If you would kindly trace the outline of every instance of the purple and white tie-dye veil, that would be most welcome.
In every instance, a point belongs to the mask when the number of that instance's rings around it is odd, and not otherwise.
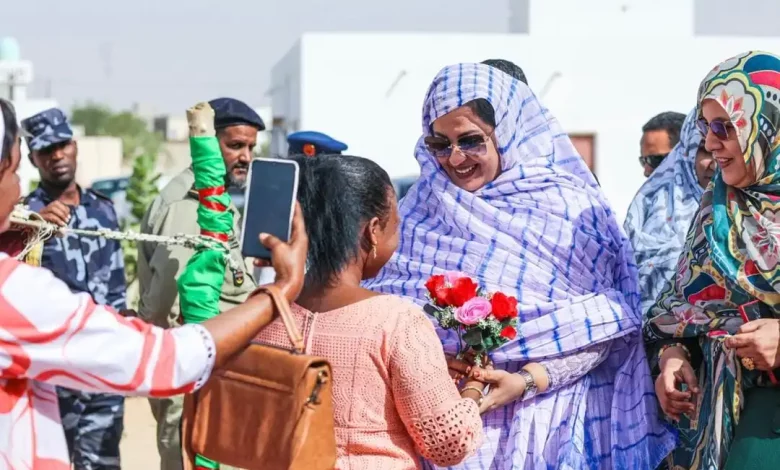
[[[661,423],[639,330],[637,273],[629,243],[595,179],[559,124],[526,85],[486,65],[460,64],[444,68],[433,81],[423,105],[423,135],[428,135],[432,121],[472,100],[482,98],[492,103],[497,118],[495,133],[503,171],[496,180],[472,194],[455,186],[419,139],[415,152],[422,174],[399,205],[402,221],[399,249],[377,278],[365,284],[370,289],[408,297],[419,304],[424,303],[425,282],[432,274],[459,270],[477,278],[484,287],[517,296],[520,304],[518,337],[491,355],[497,367],[515,371],[525,362],[569,354],[596,343],[611,342],[609,358],[578,382],[525,402],[516,402],[486,415],[486,441],[477,455],[458,468],[618,468],[653,469],[674,446],[674,437]],[[455,335],[439,331],[446,351],[455,352],[458,344]]]

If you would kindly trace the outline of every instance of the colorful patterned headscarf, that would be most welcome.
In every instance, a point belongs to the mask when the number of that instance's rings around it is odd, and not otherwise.
[[[759,310],[762,316],[780,317],[780,275],[778,269],[780,258],[780,184],[780,143],[777,138],[780,121],[780,57],[762,52],[748,52],[721,63],[706,76],[699,90],[699,118],[703,100],[715,100],[726,110],[735,129],[746,163],[756,170],[756,181],[745,188],[735,188],[724,183],[720,171],[716,173],[702,198],[701,206],[690,228],[682,254],[678,261],[676,276],[666,285],[657,301],[649,310],[644,329],[650,358],[655,361],[661,345],[672,340],[701,350],[702,364],[697,371],[700,392],[697,396],[697,426],[691,426],[684,416],[680,430],[680,443],[673,454],[674,464],[682,468],[720,468],[726,460],[743,401],[742,392],[766,379],[757,372],[743,369],[732,350],[723,347],[721,331],[734,334],[743,323],[739,307],[758,299],[768,306],[768,312]]]
[[[750,52],[724,62],[710,72],[699,90],[699,104],[708,99],[716,100],[728,114],[737,134],[746,164],[754,168],[757,180],[747,188],[739,189],[726,185],[719,173],[714,176],[711,194],[703,205],[700,226],[704,233],[709,255],[713,260],[716,271],[712,277],[717,279],[718,274],[730,280],[749,295],[773,306],[780,304],[780,223],[777,216],[780,211],[780,142],[777,138],[780,125],[780,57],[762,52]],[[706,263],[693,262],[690,267],[694,270]]]
[[[639,285],[641,296],[641,312],[645,313],[655,301],[657,296],[668,280],[673,278],[676,271],[677,261],[684,246],[687,233],[699,205],[704,189],[699,185],[695,172],[695,161],[702,137],[696,125],[697,109],[693,109],[686,118],[681,131],[680,141],[641,187],[630,205],[624,227],[632,244],[639,275]]]
[[[400,203],[401,235],[400,247],[378,277],[366,286],[387,293],[405,296],[418,303],[424,303],[425,283],[431,274],[460,270],[476,278],[486,288],[519,298],[519,335],[490,356],[498,367],[514,372],[525,362],[571,354],[596,343],[610,343],[610,358],[579,381],[527,402],[517,401],[485,415],[487,439],[475,456],[458,468],[521,468],[533,460],[535,468],[653,468],[674,445],[673,437],[660,423],[640,334],[639,299],[632,250],[603,193],[562,127],[525,84],[487,65],[460,64],[444,68],[432,82],[423,106],[422,132],[428,136],[432,121],[479,97],[491,103],[496,117],[495,139],[500,155],[502,172],[494,181],[472,193],[456,187],[420,139],[415,152],[422,174]],[[457,335],[440,330],[446,352],[456,352]]]

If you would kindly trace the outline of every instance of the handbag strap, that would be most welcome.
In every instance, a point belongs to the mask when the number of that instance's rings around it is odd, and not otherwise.
[[[283,323],[289,338],[293,346],[295,352],[303,355],[305,346],[303,337],[298,329],[291,311],[290,304],[278,288],[272,284],[263,286],[260,286],[252,295],[261,292],[265,292],[270,296]]]

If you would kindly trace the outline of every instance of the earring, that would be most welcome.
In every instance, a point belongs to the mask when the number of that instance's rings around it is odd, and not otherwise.
[[[377,257],[377,245],[372,245],[372,255],[375,260]]]

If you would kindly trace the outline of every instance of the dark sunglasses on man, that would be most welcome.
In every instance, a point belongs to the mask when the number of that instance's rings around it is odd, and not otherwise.
[[[639,162],[642,167],[647,166],[655,170],[663,161],[668,155],[668,153],[663,154],[653,154],[639,157]]]

